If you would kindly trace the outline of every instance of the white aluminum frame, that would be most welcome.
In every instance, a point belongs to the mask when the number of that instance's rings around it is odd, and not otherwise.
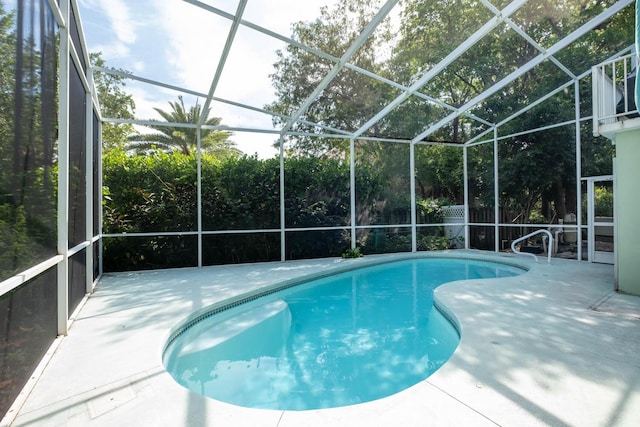
[[[69,122],[68,118],[69,100],[69,88],[71,40],[69,32],[69,25],[60,28],[59,71],[59,95],[58,130],[58,226],[57,247],[62,259],[58,266],[57,273],[58,303],[57,312],[58,316],[57,325],[59,335],[67,335],[69,323],[68,290],[68,204],[69,197],[68,193],[69,185]],[[71,4],[67,1],[62,1],[60,6],[61,14],[65,22],[69,22]]]
[[[595,246],[595,227],[599,226],[612,227],[614,238],[614,249],[612,258],[615,260],[617,249],[615,246],[615,240],[617,224],[615,212],[615,201],[616,197],[615,190],[615,175],[605,175],[601,176],[597,176],[582,178],[581,182],[587,182],[587,218],[588,262],[598,262],[595,258],[596,253]],[[614,195],[614,208],[613,223],[596,223],[595,218],[595,199],[594,195],[596,182],[611,182]]]
[[[86,248],[86,292],[91,294],[97,282],[93,280],[93,245],[97,244],[102,255],[103,238],[127,236],[132,237],[195,235],[198,240],[197,266],[203,267],[203,237],[210,235],[261,233],[280,233],[281,261],[286,261],[286,233],[292,231],[348,230],[351,235],[351,248],[357,247],[357,230],[394,228],[411,231],[411,251],[417,252],[418,228],[437,227],[448,224],[417,224],[415,145],[445,145],[461,149],[463,162],[464,222],[465,248],[470,248],[470,226],[494,227],[495,251],[500,251],[500,227],[519,227],[542,228],[549,226],[538,224],[501,224],[499,218],[499,140],[563,126],[575,125],[577,208],[579,212],[582,202],[582,180],[591,183],[600,177],[581,178],[581,123],[592,118],[580,116],[580,81],[592,73],[590,69],[577,76],[554,56],[586,33],[632,4],[634,0],[620,0],[546,50],[517,25],[511,18],[528,0],[514,0],[500,12],[489,0],[478,1],[493,14],[484,25],[414,83],[408,86],[395,82],[350,63],[351,58],[395,7],[399,0],[387,0],[352,45],[339,58],[247,21],[242,18],[248,0],[240,0],[235,13],[228,13],[197,0],[182,0],[187,3],[232,21],[225,45],[207,94],[104,67],[91,67],[77,0],[47,0],[59,27],[58,182],[57,255],[0,282],[0,295],[4,295],[52,268],[57,268],[57,332],[66,336],[71,323],[68,302],[69,257]],[[281,119],[285,124],[278,129],[268,129],[204,125],[205,115],[195,124],[152,122],[156,125],[197,128],[197,230],[184,232],[165,232],[104,234],[102,226],[103,212],[99,210],[98,236],[93,234],[93,132],[93,114],[97,115],[99,129],[105,121],[111,123],[151,124],[146,120],[102,117],[93,79],[94,72],[108,73],[154,86],[204,98],[203,111],[207,111],[215,101]],[[280,227],[272,229],[230,230],[204,230],[202,214],[202,182],[201,129],[211,129],[279,135],[280,199]],[[214,96],[240,25],[294,46],[333,63],[332,69],[291,116]],[[287,228],[285,220],[285,141],[288,136],[298,136],[349,139],[350,195],[350,225],[333,227]],[[411,223],[407,224],[358,225],[356,215],[356,143],[367,141],[409,144],[410,162]],[[505,24],[537,50],[539,55],[460,107],[453,106],[419,90],[501,24]],[[398,89],[401,93],[354,132],[304,120],[304,113],[343,67]],[[69,75],[72,62],[76,65],[87,93],[86,102],[86,217],[85,240],[72,248],[68,247],[69,161]],[[494,124],[470,110],[547,59],[568,76],[568,81],[516,112]],[[444,119],[429,125],[424,131],[410,139],[366,137],[366,132],[412,95],[450,112]],[[493,142],[494,171],[494,223],[470,223],[468,151],[471,146]],[[573,120],[552,124],[507,135],[499,135],[499,129],[505,124],[555,96],[573,85],[575,116]],[[423,141],[428,137],[461,115],[487,127],[484,131],[462,144]],[[75,46],[70,34],[70,7],[74,8],[81,46]],[[577,211],[576,232],[578,240],[577,257],[582,260],[582,217]],[[322,130],[321,133],[290,131],[296,122]],[[102,189],[102,165],[98,164],[98,188]],[[102,134],[98,132],[98,158],[102,153]],[[633,49],[629,46],[609,59],[613,60]],[[101,255],[98,268],[98,279],[102,274],[103,268]],[[85,77],[81,63],[87,64]],[[589,221],[589,227],[593,228],[595,222]],[[594,126],[599,118],[594,117]]]
[[[279,129],[266,129],[204,125],[202,116],[199,124],[162,123],[171,126],[191,126],[201,129],[211,128],[231,131],[265,133],[280,135],[281,179],[281,212],[284,207],[284,141],[287,136],[316,136],[326,138],[349,139],[350,152],[351,222],[352,246],[356,244],[356,231],[361,228],[396,227],[403,228],[412,227],[412,251],[417,251],[417,228],[442,224],[417,224],[415,184],[414,144],[438,145],[442,143],[422,141],[457,116],[465,116],[489,128],[463,144],[444,144],[462,148],[465,201],[469,198],[467,158],[467,148],[490,141],[494,143],[509,137],[575,123],[577,177],[580,182],[580,123],[590,118],[580,118],[578,85],[580,80],[590,74],[589,70],[578,76],[553,56],[598,25],[633,3],[633,0],[620,0],[547,50],[527,34],[511,18],[528,0],[514,0],[500,12],[489,0],[480,0],[481,4],[492,13],[492,17],[478,30],[413,84],[408,87],[349,63],[350,59],[397,4],[397,0],[387,0],[359,37],[340,58],[309,46],[241,18],[248,0],[241,0],[235,13],[229,13],[196,0],[182,0],[187,3],[232,21],[231,27],[208,93],[203,93],[103,67],[89,67],[86,78],[81,72],[83,83],[88,90],[87,105],[87,217],[86,240],[74,248],[67,248],[68,163],[68,86],[69,61],[73,61],[81,71],[79,49],[85,54],[81,62],[89,63],[77,0],[47,1],[60,27],[60,85],[59,122],[60,129],[59,176],[58,255],[1,283],[3,293],[18,286],[53,265],[58,265],[60,312],[66,311],[63,303],[66,299],[67,260],[70,255],[97,242],[102,247],[102,237],[115,237],[123,234],[102,234],[102,212],[100,212],[99,236],[93,236],[92,194],[92,139],[93,113],[97,114],[100,122],[146,124],[151,122],[137,119],[130,120],[102,117],[93,83],[92,72],[109,73],[159,87],[175,90],[206,99],[204,108],[208,108],[212,102],[218,102],[280,118],[287,123]],[[334,63],[333,69],[293,115],[286,116],[261,108],[216,97],[215,92],[236,34],[241,26],[297,47]],[[355,145],[357,141],[374,141],[411,144],[410,150],[412,217],[411,224],[391,224],[375,226],[357,226],[355,215]],[[502,23],[506,24],[541,54],[487,90],[458,109],[420,91],[423,86]],[[343,67],[349,69],[401,90],[401,94],[354,132],[302,120],[305,110]],[[550,60],[569,77],[569,81],[496,124],[468,111],[546,59]],[[450,111],[449,115],[410,140],[365,137],[365,132],[411,95]],[[499,128],[506,123],[574,85],[576,115],[574,121],[553,124],[507,136],[498,135]],[[198,266],[202,265],[202,236],[212,234],[266,232],[281,232],[281,259],[285,259],[285,232],[295,230],[286,228],[282,211],[280,228],[271,230],[202,230],[201,166],[199,157],[198,172],[198,228],[191,232],[130,233],[126,236],[181,235],[198,235]],[[81,46],[74,46],[69,34],[70,6],[75,8]],[[322,129],[325,133],[291,132],[290,128],[296,121]],[[91,251],[87,250],[87,292],[96,284],[91,280],[93,257]],[[465,220],[465,245],[469,245],[469,218],[467,201]],[[65,332],[68,326],[61,313],[59,321],[59,330]],[[499,219],[497,215],[493,225],[498,236]],[[493,137],[488,141],[480,140],[493,130]],[[500,194],[497,180],[493,195]],[[498,199],[496,195],[494,210],[498,213]],[[100,257],[99,274],[102,274],[102,261]],[[496,147],[493,158],[500,157]],[[344,227],[323,228],[317,229],[343,229]],[[102,188],[102,173],[98,185]]]
[[[500,227],[519,227],[544,228],[550,225],[532,224],[502,224],[499,215],[499,141],[527,134],[564,126],[575,126],[577,211],[582,204],[581,182],[585,180],[593,185],[593,178],[581,178],[581,123],[592,118],[580,116],[580,81],[591,75],[592,69],[577,75],[554,56],[594,28],[632,4],[634,0],[619,0],[548,49],[544,48],[530,36],[511,18],[528,0],[514,0],[500,11],[488,0],[478,0],[492,15],[480,28],[409,86],[388,79],[348,62],[398,4],[400,0],[387,0],[357,38],[341,57],[336,57],[243,19],[248,0],[239,0],[235,13],[228,13],[197,0],[181,0],[232,22],[207,94],[110,68],[91,66],[77,0],[46,0],[59,26],[58,182],[57,255],[0,282],[0,295],[4,295],[52,268],[57,268],[57,332],[66,335],[71,323],[68,302],[69,257],[86,249],[86,292],[91,294],[97,282],[93,277],[93,248],[96,243],[102,255],[103,237],[197,236],[198,251],[197,266],[203,267],[203,237],[211,235],[262,233],[279,233],[281,245],[280,260],[286,261],[286,233],[294,231],[315,231],[348,230],[351,236],[351,247],[356,248],[358,230],[393,228],[411,231],[411,252],[417,252],[418,229],[448,225],[446,224],[417,224],[415,145],[445,145],[461,149],[463,164],[464,222],[465,248],[470,248],[470,226],[494,227],[494,251],[500,251]],[[98,153],[93,153],[93,114],[98,117],[99,129],[105,122],[197,128],[197,229],[184,232],[115,233],[105,234],[102,227],[103,211],[99,210],[98,236],[93,234],[93,154],[102,155],[102,134],[98,132]],[[204,230],[202,214],[202,180],[201,129],[209,129],[278,135],[279,145],[280,226],[272,229],[224,230]],[[216,91],[240,26],[299,48],[333,63],[331,70],[294,113],[289,115],[215,96]],[[285,141],[290,136],[318,137],[349,140],[350,225],[332,227],[287,228],[285,218]],[[202,111],[206,111],[216,102],[277,118],[285,123],[278,129],[204,125],[206,114],[195,124],[156,122],[146,120],[103,117],[92,77],[96,72],[107,73],[157,87],[171,90],[205,99]],[[356,215],[356,143],[369,141],[409,145],[411,224],[358,225]],[[425,85],[502,24],[506,25],[539,52],[537,56],[461,106],[453,106],[421,90]],[[400,94],[353,132],[306,120],[305,112],[342,69],[348,69],[399,90]],[[86,217],[85,240],[72,248],[68,248],[69,160],[69,75],[72,62],[76,65],[86,90],[86,204],[84,208]],[[496,123],[485,119],[472,109],[534,68],[548,59],[568,76],[568,81],[514,113]],[[494,223],[470,223],[468,151],[470,147],[493,142]],[[450,113],[436,123],[427,123],[424,131],[409,139],[367,137],[366,132],[413,95]],[[505,135],[498,134],[502,126],[573,86],[575,117],[571,120]],[[457,117],[466,117],[486,127],[484,131],[463,143],[443,143],[424,140]],[[80,46],[75,46],[70,34],[71,6],[75,11],[75,23],[80,34]],[[582,217],[577,213],[577,258],[582,260]],[[291,130],[297,122],[322,132],[304,132]],[[632,45],[611,57],[610,61],[634,50]],[[98,188],[102,189],[102,163],[98,167]],[[99,256],[98,279],[103,273],[102,256]],[[595,127],[599,121],[597,115],[593,118]],[[84,75],[82,63],[88,66]]]

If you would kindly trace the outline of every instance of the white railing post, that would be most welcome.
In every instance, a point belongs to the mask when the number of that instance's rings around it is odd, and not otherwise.
[[[513,253],[530,256],[534,257],[536,264],[538,261],[538,257],[532,253],[516,251],[515,246],[516,244],[529,238],[535,235],[543,233],[547,234],[549,241],[547,252],[548,263],[551,264],[551,249],[553,246],[553,237],[550,231],[546,230],[540,229],[521,237],[517,239],[512,242],[511,247]]]

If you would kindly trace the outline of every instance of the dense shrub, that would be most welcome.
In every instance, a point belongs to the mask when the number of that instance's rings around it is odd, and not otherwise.
[[[168,236],[108,237],[104,240],[105,271],[174,267],[197,265],[197,155],[160,152],[147,155],[133,155],[113,149],[104,155],[104,221],[103,230],[105,234],[169,232],[181,234]],[[204,265],[279,260],[281,255],[280,226],[280,159],[262,160],[248,156],[220,160],[207,153],[201,157],[202,197],[203,261]],[[288,229],[285,238],[287,259],[339,256],[351,246],[350,223],[350,174],[348,162],[335,158],[290,157],[285,160],[285,224]],[[398,193],[388,177],[374,165],[359,164],[356,177],[356,220],[359,225],[375,224],[393,218],[410,218],[410,208],[401,209],[397,203],[388,203],[385,194]],[[364,229],[358,231],[358,243],[365,254],[411,250],[410,235],[391,229]],[[294,229],[311,227],[345,227],[340,229],[298,232]],[[265,230],[251,233],[245,230]]]

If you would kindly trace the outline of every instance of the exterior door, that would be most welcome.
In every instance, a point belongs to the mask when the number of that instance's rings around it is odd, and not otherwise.
[[[614,199],[613,176],[603,176],[587,178],[587,212],[589,261],[599,263],[614,264]]]

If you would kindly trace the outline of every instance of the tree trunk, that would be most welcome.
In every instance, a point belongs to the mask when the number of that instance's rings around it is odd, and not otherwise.
[[[564,219],[567,213],[566,196],[566,191],[563,180],[561,178],[557,178],[555,188],[556,186],[555,197],[555,207],[557,219]]]
[[[15,74],[14,111],[14,135],[13,146],[11,194],[14,206],[18,205],[21,198],[19,191],[21,184],[22,169],[23,163],[22,158],[23,120],[23,81],[24,45],[23,41],[24,37],[24,6],[23,2],[18,2],[17,7],[17,15],[16,22],[17,26],[16,35],[16,51]]]

